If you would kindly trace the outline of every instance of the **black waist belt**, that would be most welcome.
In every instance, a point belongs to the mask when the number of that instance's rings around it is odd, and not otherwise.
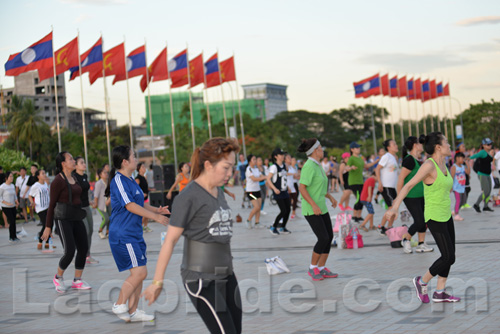
[[[220,275],[230,275],[233,273],[231,249],[230,248],[230,244],[212,243],[205,243],[192,240],[186,238],[184,244],[184,248],[182,268],[185,269],[197,272]]]

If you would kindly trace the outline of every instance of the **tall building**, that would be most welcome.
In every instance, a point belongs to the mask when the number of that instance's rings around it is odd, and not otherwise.
[[[56,107],[54,79],[52,78],[39,82],[37,71],[31,71],[19,75],[14,78],[15,87],[11,88],[3,89],[3,100],[5,104],[10,104],[13,95],[23,98],[29,98],[33,100],[35,107],[39,109],[41,118],[50,126],[55,128],[56,124]],[[60,127],[68,127],[68,117],[65,88],[64,75],[62,74],[57,77],[57,84],[58,102]]]
[[[100,127],[101,129],[105,129],[105,112],[90,108],[85,108],[84,110],[85,120],[87,132],[92,132],[95,127]],[[83,128],[81,110],[81,108],[77,108],[69,106],[68,109],[68,121],[69,119],[68,129],[71,131],[81,133]],[[108,118],[109,129],[113,130],[117,128],[117,123],[116,119],[112,119]]]
[[[265,110],[261,110],[265,120],[270,120],[274,118],[277,114],[283,111],[288,111],[287,100],[288,102],[287,93],[286,95],[287,86],[275,84],[267,83],[262,83],[260,84],[256,84],[242,85],[244,92],[244,98],[247,99],[260,100],[264,102]]]

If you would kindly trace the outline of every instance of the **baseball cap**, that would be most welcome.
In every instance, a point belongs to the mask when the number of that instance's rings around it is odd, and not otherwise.
[[[277,155],[282,155],[286,153],[287,152],[284,152],[281,148],[277,148],[273,150],[272,155],[273,157]]]
[[[356,142],[351,142],[350,145],[351,150],[353,148],[359,148],[362,146],[360,145]]]
[[[485,138],[482,140],[482,144],[485,145],[489,145],[493,144],[493,141],[489,138]]]

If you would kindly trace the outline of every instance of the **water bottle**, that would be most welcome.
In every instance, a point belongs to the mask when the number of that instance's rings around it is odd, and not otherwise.
[[[358,231],[354,230],[353,235],[353,249],[358,249],[358,237],[357,232]]]
[[[167,232],[162,232],[161,235],[161,245],[163,245],[163,243],[164,243]]]
[[[49,237],[49,249],[52,250],[53,248],[53,241],[51,237]]]

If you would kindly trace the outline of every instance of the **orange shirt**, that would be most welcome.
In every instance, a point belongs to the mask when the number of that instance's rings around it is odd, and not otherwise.
[[[182,178],[180,182],[179,183],[179,192],[180,192],[186,187],[189,182],[189,178],[187,177],[182,173],[180,173],[180,174]]]

